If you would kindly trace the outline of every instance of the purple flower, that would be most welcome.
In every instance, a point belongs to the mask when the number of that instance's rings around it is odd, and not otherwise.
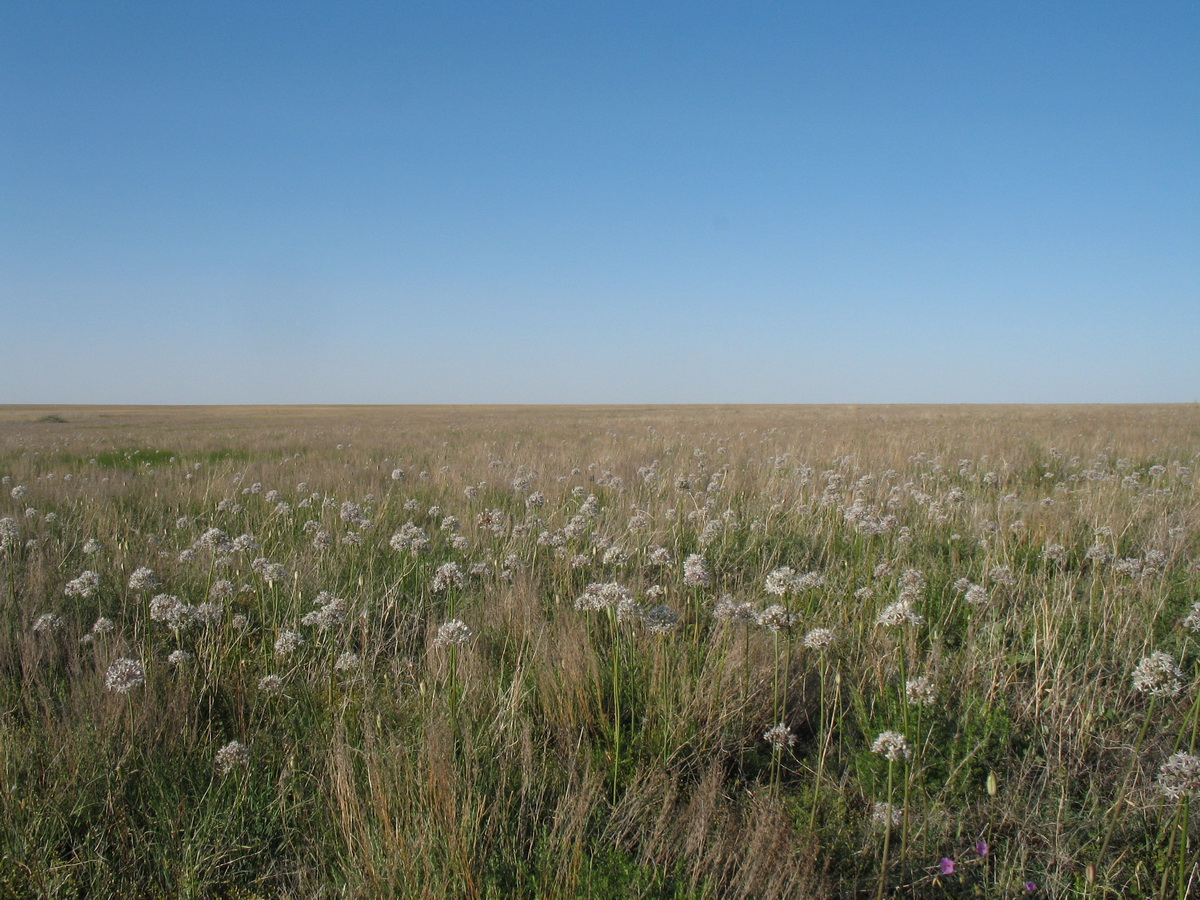
[[[1031,881],[1026,881],[1024,884],[1024,888],[1026,892],[1032,894],[1038,890],[1038,886],[1035,882]]]
[[[947,857],[943,857],[941,860],[939,865],[941,874],[946,875],[954,874],[955,870],[955,861]]]
[[[982,857],[986,857],[990,850],[990,845],[985,841],[982,840],[976,843],[975,848],[977,854]]]

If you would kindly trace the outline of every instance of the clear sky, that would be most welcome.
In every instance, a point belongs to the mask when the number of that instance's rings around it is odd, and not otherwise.
[[[1190,402],[1200,400],[1200,3],[1155,2],[671,2],[87,2],[8,0],[0,6],[0,403],[126,403]]]

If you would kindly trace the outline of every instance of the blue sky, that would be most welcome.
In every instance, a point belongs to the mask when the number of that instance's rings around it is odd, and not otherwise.
[[[72,3],[12,1],[0,6],[0,403],[162,403],[1189,402],[1200,400],[1200,9],[1196,2],[804,2]]]

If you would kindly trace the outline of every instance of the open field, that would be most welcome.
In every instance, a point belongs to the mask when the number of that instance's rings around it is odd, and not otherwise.
[[[1200,896],[1200,682],[1200,407],[0,407],[0,897],[1170,897]]]

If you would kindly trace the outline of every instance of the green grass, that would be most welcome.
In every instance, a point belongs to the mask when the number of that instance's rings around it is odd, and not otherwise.
[[[1195,877],[1200,834],[1156,788],[1157,767],[1176,748],[1195,753],[1200,636],[1179,625],[1200,598],[1200,498],[1186,473],[1200,458],[1197,417],[1119,410],[1093,425],[965,411],[935,427],[902,411],[872,412],[871,427],[780,410],[671,411],[648,432],[644,410],[521,413],[411,413],[408,421],[305,418],[255,425],[237,417],[98,425],[84,415],[77,432],[0,427],[6,545],[0,556],[0,840],[0,897],[828,897],[915,897],[1022,896],[1027,879],[1050,897],[1171,896]],[[913,756],[892,768],[893,798],[906,812],[888,838],[872,812],[888,795],[888,762],[870,748],[881,731],[903,731]],[[1179,691],[1153,700],[1133,689],[1132,668],[1157,649],[1181,662]],[[798,618],[789,632],[713,618],[722,594],[760,610],[777,602]],[[908,569],[922,572],[918,625],[881,626],[877,615],[896,599]],[[589,583],[622,585],[636,601],[624,614],[575,608]],[[1118,556],[1147,560],[1151,574],[1131,576],[1084,558],[1102,526]],[[154,615],[157,594],[219,605],[175,630]],[[141,660],[147,681],[126,695],[105,690],[105,674],[118,656]],[[822,585],[768,595],[764,577],[780,566],[823,575]],[[465,621],[473,636],[455,649],[436,646],[437,627],[451,617]],[[651,634],[643,612],[664,603],[682,616],[677,631]],[[424,553],[393,550],[390,540],[410,520],[429,537]],[[686,586],[682,561],[695,552],[706,557],[712,586]],[[216,752],[234,739],[249,748],[249,764],[219,772]],[[319,592],[345,600],[345,616],[323,623],[311,616]],[[937,687],[932,706],[909,704],[904,682],[922,675]],[[94,596],[68,597],[65,586],[86,569],[100,576]],[[434,590],[437,568],[453,561],[466,573],[461,587]],[[762,736],[782,719],[796,741],[775,751]],[[804,635],[817,626],[835,632],[828,650],[805,648]],[[961,578],[986,588],[987,603],[969,604],[955,584]],[[853,524],[863,510],[876,522],[895,516],[877,535]],[[154,569],[157,587],[130,587],[138,567]],[[255,545],[200,541],[212,527]],[[304,638],[288,655],[275,649],[283,630]],[[1053,542],[1068,548],[1061,566],[1042,559]],[[495,531],[476,517],[497,508],[505,524]],[[260,561],[282,564],[284,577],[268,582]],[[44,613],[60,616],[58,630],[33,630]],[[671,563],[651,565],[650,546],[667,547]],[[100,615],[115,622],[111,634],[90,634]],[[954,877],[936,871],[942,856],[958,861]],[[1017,580],[1007,587],[991,573],[1005,565]],[[282,679],[279,694],[259,687],[267,675]],[[591,494],[595,514],[572,523]]]

